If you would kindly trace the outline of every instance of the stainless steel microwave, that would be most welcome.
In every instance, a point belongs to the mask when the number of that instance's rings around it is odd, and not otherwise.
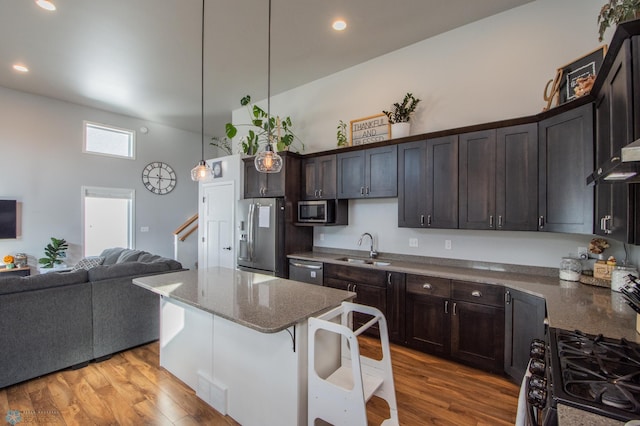
[[[335,223],[335,200],[304,200],[298,202],[298,222],[305,223]]]

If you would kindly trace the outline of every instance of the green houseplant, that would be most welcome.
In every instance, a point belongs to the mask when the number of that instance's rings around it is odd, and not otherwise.
[[[62,259],[66,257],[66,250],[68,249],[68,245],[65,239],[58,239],[54,237],[51,237],[51,243],[47,244],[44,249],[45,257],[40,258],[38,262],[42,265],[43,268],[52,268],[56,265],[62,264]]]
[[[412,93],[407,93],[401,103],[394,103],[392,111],[387,111],[383,110],[383,113],[388,117],[391,128],[392,138],[408,137],[410,130],[410,125],[409,121],[418,104],[421,100],[414,97]]]
[[[348,140],[346,132],[347,125],[346,124],[343,120],[339,120],[339,122],[337,126],[337,131],[336,135],[337,141],[337,146],[339,147],[343,147],[348,146]]]
[[[411,93],[407,93],[403,99],[402,103],[394,103],[392,111],[382,111],[388,117],[390,124],[398,123],[409,122],[411,114],[414,112],[418,104],[421,100],[414,97]]]
[[[598,16],[599,34],[599,41],[603,41],[604,34],[607,29],[614,24],[618,24],[625,21],[635,19],[640,17],[640,0],[610,0],[602,7]]]
[[[251,123],[235,125],[231,123],[227,123],[225,127],[226,137],[231,139],[237,135],[238,130],[238,126],[249,127],[248,134],[240,139],[240,145],[241,149],[244,154],[252,155],[257,153],[260,143],[268,143],[269,135],[269,129],[271,129],[271,142],[277,151],[289,150],[296,141],[299,145],[299,149],[304,151],[304,145],[296,135],[292,132],[292,121],[290,117],[268,116],[267,112],[258,106],[252,103],[250,95],[247,95],[240,100],[241,105],[246,107],[249,113]]]

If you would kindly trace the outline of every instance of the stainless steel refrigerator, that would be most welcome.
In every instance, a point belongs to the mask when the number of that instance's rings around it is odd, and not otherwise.
[[[239,269],[285,277],[286,271],[283,265],[285,259],[284,248],[284,198],[257,198],[255,199],[245,199],[238,202],[238,211],[237,223],[239,230],[239,239],[237,264]]]

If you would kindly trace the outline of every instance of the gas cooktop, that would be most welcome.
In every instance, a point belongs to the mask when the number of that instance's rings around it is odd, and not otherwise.
[[[640,419],[640,344],[622,339],[615,339],[585,334],[579,331],[569,331],[550,328],[551,372],[553,379],[553,392],[555,401],[619,420]]]

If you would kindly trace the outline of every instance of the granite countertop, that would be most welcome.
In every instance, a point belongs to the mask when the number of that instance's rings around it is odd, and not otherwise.
[[[607,337],[616,338],[623,338],[640,343],[640,335],[636,331],[636,314],[625,302],[621,294],[606,288],[579,283],[559,280],[557,269],[467,261],[400,255],[382,255],[375,260],[389,262],[389,265],[379,266],[363,264],[351,264],[339,259],[346,257],[366,258],[368,253],[331,249],[288,255],[292,258],[359,267],[382,269],[386,271],[410,273],[475,282],[500,285],[544,298],[546,302],[548,322],[551,327],[570,330],[577,329],[590,334],[602,334]]]
[[[353,298],[356,293],[293,281],[265,275],[218,267],[204,270],[191,270],[134,278],[133,283],[143,288],[187,304],[263,333],[275,333],[285,329]]]

